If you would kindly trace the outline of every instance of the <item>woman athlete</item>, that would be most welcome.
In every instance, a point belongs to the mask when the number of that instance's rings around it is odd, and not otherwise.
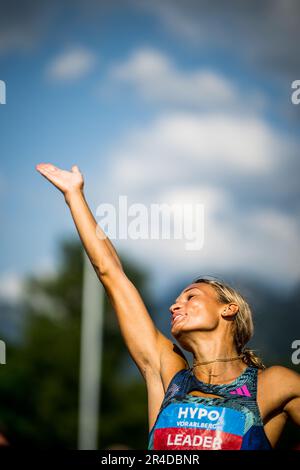
[[[36,165],[37,170],[63,193],[85,250],[115,310],[122,335],[129,352],[145,380],[148,394],[149,449],[185,450],[266,449],[275,448],[288,417],[300,426],[300,375],[290,369],[280,366],[265,367],[252,351],[244,347],[253,334],[251,311],[245,299],[235,290],[219,281],[205,278],[197,279],[183,290],[170,308],[171,316],[171,332],[182,348],[193,353],[193,367],[190,367],[181,349],[160,332],[154,324],[137,289],[126,275],[119,258],[111,242],[97,224],[86,202],[83,189],[84,183],[83,176],[76,165],[69,171],[64,171],[51,164]]]

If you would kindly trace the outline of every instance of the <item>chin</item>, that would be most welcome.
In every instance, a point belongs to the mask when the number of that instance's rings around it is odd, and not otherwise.
[[[177,328],[173,326],[171,329],[171,332],[172,336],[176,338],[177,339],[182,335],[183,331],[179,328]]]
[[[186,334],[187,332],[184,327],[185,326],[180,326],[177,328],[176,329],[176,325],[171,328],[171,332],[172,336],[174,336],[178,341],[181,337],[185,336],[185,332]]]

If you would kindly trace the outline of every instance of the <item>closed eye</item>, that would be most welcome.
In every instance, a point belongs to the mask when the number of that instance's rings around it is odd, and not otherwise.
[[[181,296],[182,298],[182,296],[188,300],[196,295],[197,294],[191,294],[186,297],[187,293],[183,293]],[[180,297],[175,300],[175,304],[177,303]],[[198,295],[199,295],[199,291],[198,293],[197,291]],[[191,290],[193,289],[188,289]],[[198,289],[196,290],[198,291]]]

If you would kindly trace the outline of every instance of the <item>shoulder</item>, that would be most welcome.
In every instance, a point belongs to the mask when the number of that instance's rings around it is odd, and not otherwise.
[[[273,396],[278,396],[283,402],[292,398],[300,395],[300,374],[293,370],[283,366],[275,365],[262,370],[258,370],[258,379],[262,387]]]
[[[265,369],[260,369],[258,370],[258,374],[266,380],[271,382],[284,381],[286,384],[286,381],[290,382],[295,380],[300,379],[300,375],[296,372],[293,370],[283,366],[278,365],[274,365]]]
[[[298,425],[300,425],[300,374],[293,370],[282,366],[274,366],[264,371],[264,377],[267,377],[267,388],[271,396],[273,395],[273,400],[277,401],[277,408],[281,410]]]

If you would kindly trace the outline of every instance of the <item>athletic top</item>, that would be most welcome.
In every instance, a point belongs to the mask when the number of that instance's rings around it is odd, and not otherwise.
[[[207,384],[196,378],[191,369],[183,369],[178,371],[171,380],[162,403],[156,420],[149,434],[148,449],[159,450],[271,450],[272,446],[265,433],[262,420],[257,402],[257,383],[258,367],[248,366],[241,375],[229,384]],[[216,395],[219,397],[201,397],[187,394],[193,390],[198,390],[205,393]]]

